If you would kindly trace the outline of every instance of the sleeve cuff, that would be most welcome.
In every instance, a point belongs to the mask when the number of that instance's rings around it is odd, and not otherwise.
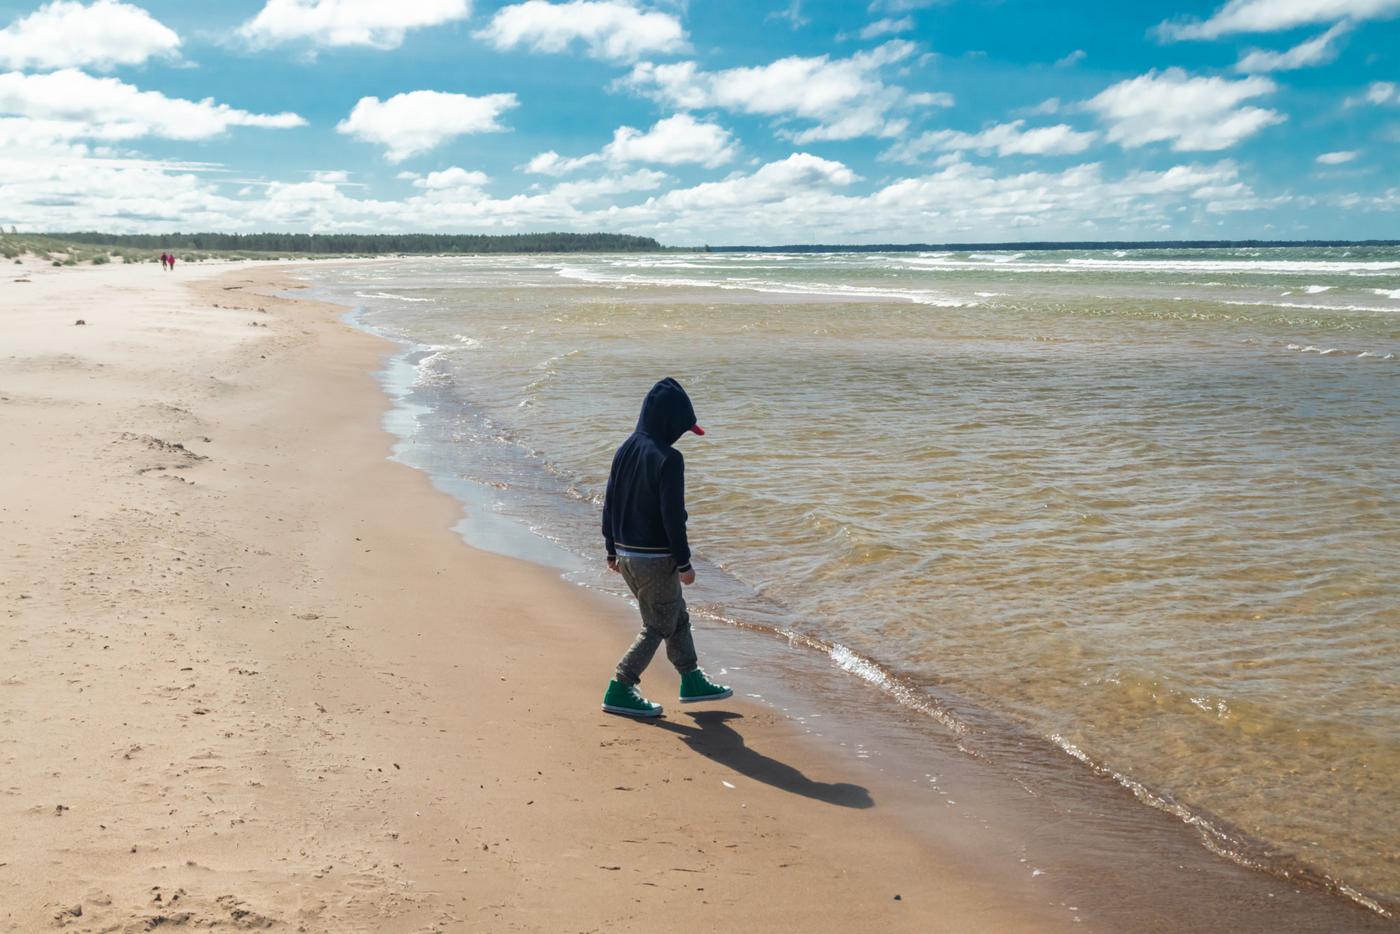
[[[690,561],[685,563],[677,566],[677,573],[684,573],[689,571],[693,569]]]

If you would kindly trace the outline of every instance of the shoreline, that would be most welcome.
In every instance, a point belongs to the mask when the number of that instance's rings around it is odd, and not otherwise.
[[[691,607],[698,631],[767,676],[753,690],[768,690],[774,677],[823,683],[821,691],[798,683],[776,696],[746,694],[813,734],[816,716],[832,716],[824,695],[842,694],[849,715],[843,728],[813,743],[821,755],[839,758],[856,749],[858,759],[887,754],[916,785],[929,776],[918,750],[935,732],[946,756],[928,767],[947,771],[948,757],[971,756],[1026,781],[1039,782],[1039,792],[1057,795],[1066,810],[1089,807],[1156,840],[1163,850],[1147,873],[1183,865],[1223,861],[1243,875],[1218,880],[1246,903],[1275,898],[1278,893],[1262,891],[1265,885],[1303,886],[1304,916],[1325,916],[1331,899],[1345,906],[1343,913],[1357,909],[1392,920],[1383,900],[1331,876],[1207,810],[1177,801],[1168,790],[1154,789],[1090,759],[1061,737],[1045,738],[966,698],[933,690],[887,664],[830,641],[782,629],[710,612],[703,602]],[[546,565],[577,583],[626,602],[626,595],[578,570],[587,559],[560,543],[549,530],[528,527],[497,508],[509,495],[482,479],[455,478],[453,462],[431,456],[432,442],[419,441],[413,426],[435,403],[414,391],[417,358],[433,356],[439,348],[392,336],[364,322],[362,308],[347,316],[354,326],[398,346],[379,376],[386,392],[395,402],[387,419],[401,449],[424,448],[424,454],[395,457],[432,476],[436,486],[460,500],[467,516],[457,527],[468,545]],[[871,750],[864,720],[871,687],[882,696],[871,716],[898,720],[915,714],[914,728],[903,733],[881,731],[890,748]],[[911,798],[900,803],[908,817],[925,812],[928,802]],[[1123,852],[1097,853],[1099,859],[1135,861],[1140,856],[1127,847]],[[1077,901],[1111,900],[1113,893],[1088,888]],[[1009,819],[1032,823],[1045,815],[1021,810]],[[703,561],[708,583],[724,571]],[[1060,785],[1067,779],[1088,787],[1067,793]],[[791,712],[805,708],[825,710],[809,719]],[[856,684],[830,685],[832,674],[840,681],[853,674]],[[317,287],[332,297],[335,289],[322,280]],[[1058,869],[1074,863],[1049,859]],[[473,517],[473,513],[486,514],[487,523]]]
[[[167,280],[147,269],[68,270],[1,287],[16,309],[0,321],[12,350],[0,375],[20,498],[0,514],[0,545],[14,557],[5,573],[8,676],[0,684],[0,760],[9,770],[3,801],[15,838],[0,845],[0,920],[10,929],[104,930],[156,923],[289,927],[311,930],[567,929],[706,930],[729,923],[765,930],[994,930],[1121,929],[1108,905],[1078,903],[1083,881],[1032,876],[999,860],[1034,839],[1053,850],[1067,822],[981,824],[1011,793],[955,749],[935,750],[974,796],[930,811],[926,789],[903,794],[872,765],[839,760],[779,709],[743,700],[645,725],[602,716],[596,698],[632,626],[628,610],[534,565],[467,547],[453,530],[462,510],[422,472],[387,459],[393,440],[381,427],[389,402],[376,383],[386,346],[340,322],[343,309],[270,294],[289,285],[290,266],[197,269]],[[871,690],[844,676],[795,666],[764,694],[861,710]],[[1282,892],[1249,929],[1306,930],[1273,922],[1351,918],[1355,931],[1386,928],[1304,892]],[[1188,911],[1163,916],[1141,876],[1123,875],[1140,930],[1191,930]],[[896,717],[848,726],[897,747],[906,724]],[[1244,885],[1245,871],[1219,861],[1206,884]],[[728,641],[709,629],[704,654],[749,651]],[[649,684],[673,681],[659,665]]]
[[[391,439],[378,425],[387,403],[373,379],[385,347],[339,322],[340,309],[266,294],[286,279],[237,266],[185,274],[205,279],[187,295],[184,280],[137,267],[34,275],[31,284],[7,284],[5,407],[21,505],[5,508],[0,538],[10,555],[5,643],[11,672],[0,689],[6,821],[15,830],[0,856],[0,921],[6,929],[102,930],[156,924],[298,927],[306,930],[565,929],[701,930],[738,922],[761,929],[837,930],[859,922],[897,929],[1056,930],[1056,914],[962,869],[891,828],[878,814],[791,792],[793,787],[860,796],[766,711],[741,704],[654,728],[601,716],[596,697],[621,646],[619,609],[535,566],[468,549],[450,529],[460,510],[421,473],[387,460]]]

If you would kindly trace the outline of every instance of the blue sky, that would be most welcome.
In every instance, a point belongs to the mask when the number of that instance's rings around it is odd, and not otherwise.
[[[708,2],[413,0],[234,0],[219,3],[101,0],[0,3],[0,223],[25,229],[519,232],[598,229],[655,236],[666,244],[1209,238],[1400,238],[1400,0],[1237,0],[1128,3],[959,0]]]

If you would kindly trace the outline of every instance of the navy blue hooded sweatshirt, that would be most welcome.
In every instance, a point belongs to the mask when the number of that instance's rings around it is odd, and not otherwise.
[[[686,534],[687,515],[684,504],[684,462],[681,452],[672,445],[697,423],[690,398],[676,380],[668,377],[656,383],[645,398],[635,432],[619,447],[613,459],[603,507],[602,530],[609,556],[616,555],[617,549],[644,554],[671,555],[682,573],[691,569],[691,557]]]

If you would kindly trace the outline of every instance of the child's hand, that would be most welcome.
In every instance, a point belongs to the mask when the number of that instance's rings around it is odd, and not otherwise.
[[[681,573],[679,577],[682,584],[688,586],[693,584],[696,578],[695,571],[692,569]]]

